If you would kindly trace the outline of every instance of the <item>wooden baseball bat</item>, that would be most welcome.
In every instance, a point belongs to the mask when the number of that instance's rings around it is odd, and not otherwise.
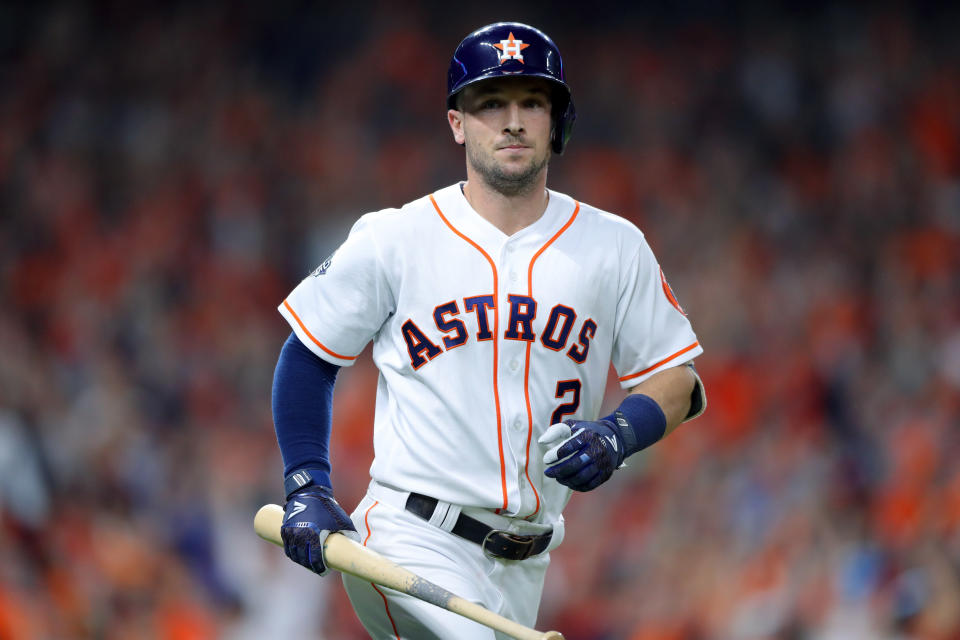
[[[557,631],[541,632],[510,620],[463,598],[399,566],[377,553],[338,533],[328,535],[323,547],[325,564],[331,568],[412,596],[445,609],[520,640],[564,640],[563,635]],[[259,537],[282,547],[281,528],[284,512],[280,506],[272,503],[260,507],[254,518],[254,528]]]

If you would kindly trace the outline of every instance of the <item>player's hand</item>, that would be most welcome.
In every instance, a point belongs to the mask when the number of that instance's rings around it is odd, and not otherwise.
[[[284,509],[284,517],[281,530],[285,553],[290,559],[322,576],[328,572],[323,557],[323,545],[328,535],[333,532],[339,532],[359,542],[360,537],[351,519],[333,497],[331,488],[309,485],[290,495]]]
[[[543,457],[546,476],[554,478],[560,483],[577,491],[590,491],[609,479],[615,470],[623,461],[625,453],[624,443],[615,426],[607,421],[568,421],[550,426],[538,440],[539,444],[550,447]]]

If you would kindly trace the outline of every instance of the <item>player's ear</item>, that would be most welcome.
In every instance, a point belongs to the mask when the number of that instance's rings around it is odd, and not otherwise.
[[[447,113],[449,123],[454,139],[457,144],[463,145],[465,141],[463,129],[463,112],[453,109],[449,109]]]

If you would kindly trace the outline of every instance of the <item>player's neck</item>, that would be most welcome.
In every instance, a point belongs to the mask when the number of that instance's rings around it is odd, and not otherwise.
[[[478,214],[509,236],[525,228],[540,219],[546,209],[549,198],[546,188],[546,171],[532,188],[521,193],[513,195],[506,195],[494,189],[476,177],[468,179],[463,188],[464,195],[471,206]]]

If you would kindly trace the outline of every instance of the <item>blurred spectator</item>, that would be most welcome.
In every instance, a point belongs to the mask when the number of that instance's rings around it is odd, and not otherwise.
[[[782,10],[749,3],[722,11],[696,2],[603,14],[576,7],[519,16],[550,31],[564,50],[580,116],[569,154],[554,161],[552,185],[635,220],[646,231],[707,351],[698,364],[709,392],[709,411],[634,462],[603,490],[572,499],[567,540],[553,555],[539,626],[560,629],[572,640],[960,639],[960,179],[960,12],[928,3],[871,9],[822,3]],[[358,7],[161,4],[139,10],[116,3],[9,4],[0,7],[0,509],[0,638],[248,638],[325,629],[329,639],[364,638],[336,579],[318,580],[254,537],[249,522],[258,504],[279,499],[281,468],[268,411],[272,368],[287,330],[274,309],[289,289],[336,247],[355,218],[461,177],[461,151],[446,138],[441,98],[447,56],[461,36],[492,16],[415,4],[401,12],[388,3]],[[359,499],[366,484],[376,371],[366,357],[340,375],[333,439],[334,481],[346,504]]]

